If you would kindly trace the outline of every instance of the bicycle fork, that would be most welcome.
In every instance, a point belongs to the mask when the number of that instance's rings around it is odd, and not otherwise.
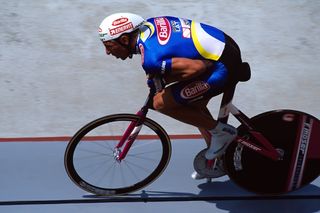
[[[155,92],[151,90],[143,106],[136,114],[139,118],[139,119],[130,123],[119,142],[115,148],[113,154],[115,159],[120,163],[126,156],[130,148],[137,137],[140,131],[145,120],[147,114],[150,107],[153,103],[153,98],[155,94]],[[123,147],[123,149],[121,152],[121,147]]]
[[[132,121],[128,127],[127,128],[114,150],[113,155],[116,161],[120,163],[126,156],[127,155],[129,150],[137,137],[141,129],[146,116],[146,113],[143,109],[136,113],[140,118],[138,121]],[[122,146],[124,148],[121,150]]]

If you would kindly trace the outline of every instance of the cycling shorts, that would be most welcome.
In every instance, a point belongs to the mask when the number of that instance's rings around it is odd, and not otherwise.
[[[212,72],[207,72],[193,79],[188,80],[184,81],[178,82],[170,86],[172,92],[174,97],[175,101],[181,104],[186,104],[201,100],[209,99],[222,93],[227,86],[229,81],[229,73],[224,64],[220,62],[217,62],[215,67]]]

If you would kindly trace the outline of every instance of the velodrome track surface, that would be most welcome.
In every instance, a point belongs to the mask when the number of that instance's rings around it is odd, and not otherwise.
[[[8,213],[43,212],[76,212],[83,213],[90,212],[94,213],[111,212],[164,212],[247,212],[259,212],[263,213],[276,212],[302,212],[307,213],[320,212],[320,178],[316,179],[313,183],[297,191],[279,197],[258,196],[242,189],[237,186],[225,176],[208,183],[204,180],[196,181],[190,178],[193,168],[192,164],[194,155],[203,148],[203,142],[199,139],[172,139],[173,153],[168,167],[161,177],[144,189],[126,196],[107,198],[109,197],[96,197],[80,189],[70,181],[64,169],[63,159],[66,143],[65,138],[53,138],[47,139],[43,138],[36,140],[32,139],[20,139],[16,142],[12,140],[8,141],[3,139],[0,143],[0,162],[1,167],[0,182],[0,212]]]
[[[194,181],[190,177],[194,155],[205,146],[197,139],[182,140],[178,139],[173,140],[173,155],[167,171],[155,182],[142,191],[121,199],[96,198],[79,189],[68,179],[63,166],[63,157],[67,139],[60,135],[71,136],[82,126],[88,122],[104,115],[123,112],[135,113],[143,103],[147,92],[144,73],[141,67],[140,56],[135,56],[132,60],[122,61],[106,56],[97,35],[97,28],[103,18],[110,13],[127,11],[140,14],[144,17],[171,15],[189,18],[217,26],[233,37],[241,47],[243,59],[249,62],[252,69],[252,79],[238,86],[235,97],[235,104],[250,117],[259,113],[275,109],[289,108],[308,112],[316,117],[320,118],[319,106],[320,76],[319,68],[320,48],[319,26],[320,14],[320,1],[314,0],[273,0],[267,1],[245,0],[240,1],[228,0],[205,0],[201,1],[177,0],[150,1],[136,0],[91,0],[71,1],[67,0],[19,1],[3,1],[0,7],[0,138],[4,138],[0,144],[0,213],[53,212],[148,212],[288,212],[310,213],[320,211],[320,183],[319,179],[303,189],[288,195],[274,198],[258,197],[253,198],[251,194],[239,188],[225,177],[209,184],[204,181]],[[198,134],[196,129],[159,114],[151,112],[149,116],[159,123],[171,134]],[[216,116],[219,102],[216,97],[208,106]]]

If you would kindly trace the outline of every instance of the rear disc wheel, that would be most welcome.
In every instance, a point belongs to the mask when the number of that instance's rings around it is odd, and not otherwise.
[[[282,159],[278,161],[274,161],[258,154],[251,149],[239,143],[233,142],[228,148],[225,155],[225,168],[230,178],[240,186],[250,191],[261,194],[283,194],[300,188],[308,184],[317,178],[320,173],[320,123],[318,119],[308,114],[302,112],[290,110],[280,110],[263,113],[250,119],[255,129],[263,134],[277,150],[282,155]],[[238,126],[239,136],[247,137],[251,137],[243,126]]]

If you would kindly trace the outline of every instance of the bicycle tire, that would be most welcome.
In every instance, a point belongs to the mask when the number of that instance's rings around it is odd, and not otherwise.
[[[260,194],[284,194],[301,188],[316,179],[320,174],[320,123],[318,119],[306,113],[293,110],[276,110],[257,115],[250,120],[255,129],[262,133],[268,139],[272,145],[284,154],[282,160],[278,161],[273,161],[257,153],[240,143],[234,142],[229,146],[224,156],[225,168],[229,176],[236,184],[249,191]],[[240,136],[248,135],[243,125],[239,125],[238,130]]]
[[[152,133],[142,136],[139,135],[130,150],[126,158],[120,163],[115,160],[111,154],[106,152],[111,152],[113,147],[110,146],[110,143],[117,143],[123,131],[118,133],[119,124],[126,126],[133,121],[138,121],[139,117],[133,114],[114,114],[97,119],[89,123],[80,129],[71,139],[68,144],[65,152],[64,163],[66,171],[71,180],[79,187],[86,191],[97,195],[110,196],[128,194],[143,188],[150,184],[159,177],[168,165],[171,155],[171,144],[169,136],[163,128],[154,121],[148,118],[143,121],[143,129]],[[121,174],[121,166],[132,172],[131,178],[136,180],[125,180],[131,183],[123,183],[124,185],[113,183],[119,179],[124,178]],[[134,153],[141,154],[140,159],[131,152],[139,148],[146,149],[145,153]],[[141,168],[148,163],[153,164],[154,168],[149,172],[143,171],[150,168]],[[140,160],[139,165],[128,161],[128,159]],[[98,180],[91,178],[94,174],[101,175]],[[99,167],[101,163],[103,165],[101,169],[93,170],[93,168]],[[115,135],[105,135],[108,130]],[[136,172],[139,168],[141,173],[146,173],[145,176]],[[91,155],[82,156],[83,152]],[[110,173],[111,177],[102,176]],[[91,134],[97,130],[96,136]],[[156,155],[161,159],[154,159]],[[81,159],[80,157],[86,158],[86,161]],[[156,150],[151,154],[151,149]],[[89,164],[91,160],[94,165]],[[134,147],[136,143],[138,148]],[[118,177],[112,177],[113,174]],[[88,169],[88,171],[81,171]]]

